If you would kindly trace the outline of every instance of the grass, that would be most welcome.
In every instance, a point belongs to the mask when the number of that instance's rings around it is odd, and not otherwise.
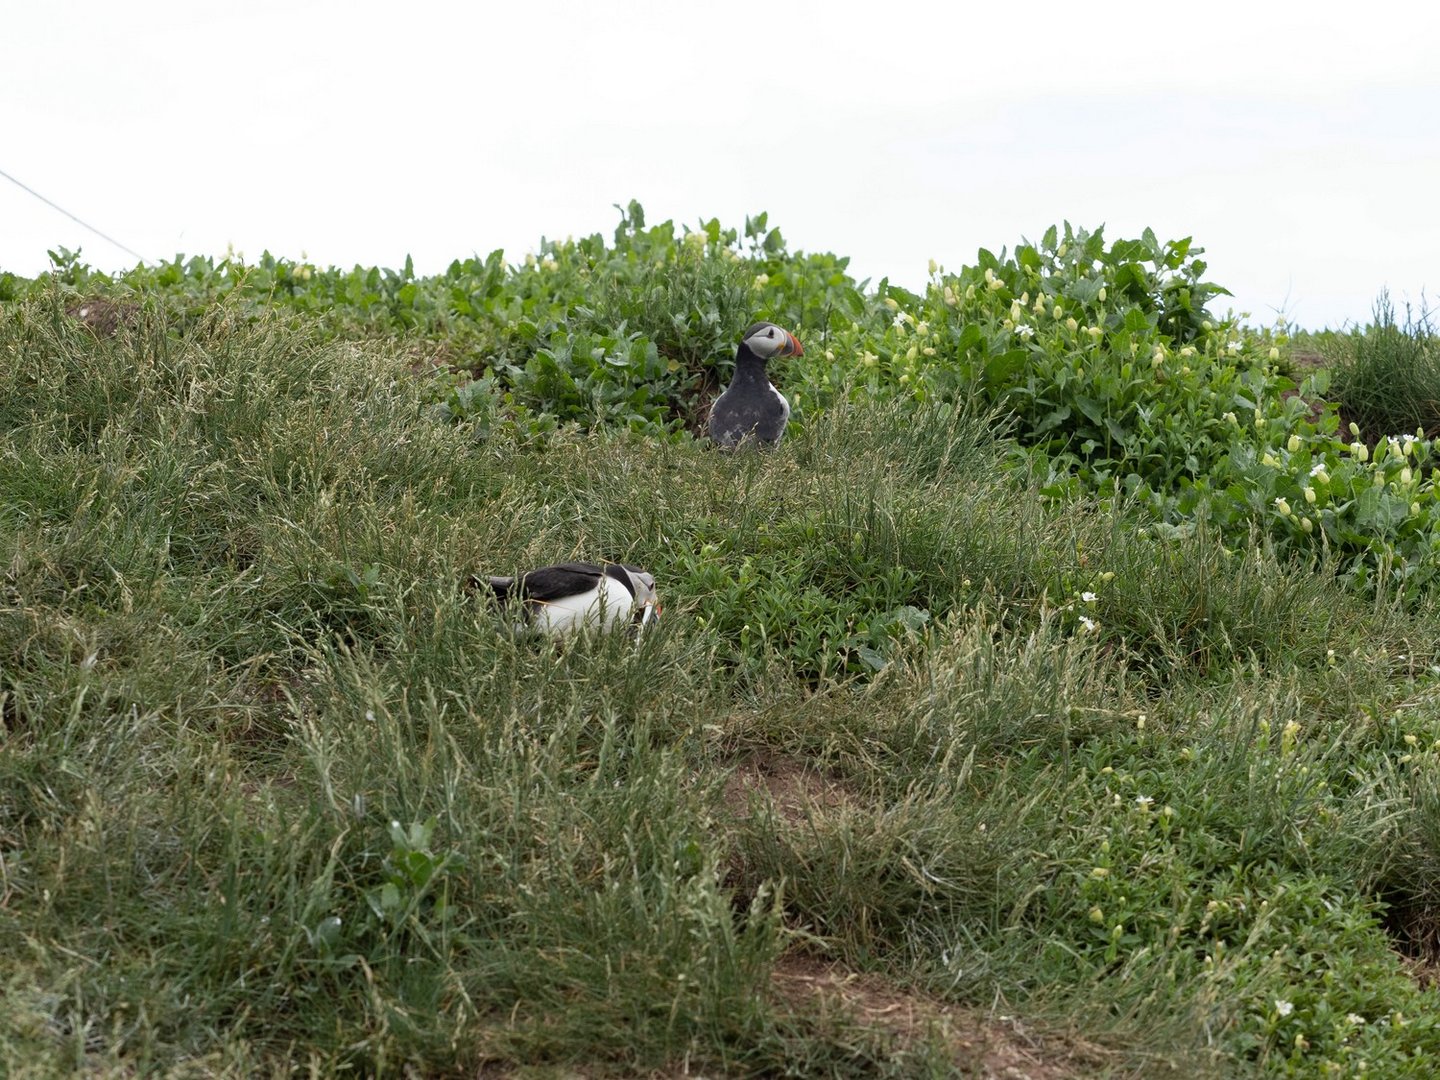
[[[1334,341],[1336,355],[1331,368],[1333,393],[1348,417],[1371,439],[1396,432],[1440,432],[1440,360],[1427,310],[1416,315],[1407,308],[1404,324],[1397,321],[1393,302],[1385,291],[1376,302],[1374,322],[1362,331]]]
[[[275,318],[238,318],[224,305],[179,324],[150,309],[100,336],[39,299],[0,312],[0,995],[0,1070],[9,1075],[421,1074],[910,1076],[981,1072],[1018,1021],[1041,1040],[1044,1074],[1215,1075],[1433,1074],[1440,1045],[1428,980],[1440,910],[1436,607],[1365,599],[1319,568],[1280,561],[1262,542],[1231,550],[1202,529],[1173,540],[1149,535],[1119,509],[1054,497],[999,465],[1007,445],[993,418],[965,406],[848,405],[815,417],[772,455],[720,456],[690,442],[438,422],[406,358],[383,345],[331,342]],[[462,585],[468,576],[573,557],[626,559],[654,572],[667,609],[655,632],[550,646],[515,638]],[[930,1019],[905,1028],[792,987],[808,962]]]

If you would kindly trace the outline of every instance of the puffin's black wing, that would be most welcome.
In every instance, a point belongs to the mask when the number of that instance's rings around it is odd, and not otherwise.
[[[769,386],[765,385],[742,393],[736,388],[729,389],[715,403],[709,421],[709,430],[712,440],[723,446],[733,446],[752,434],[760,443],[771,444],[778,442],[784,432],[788,417],[783,403],[778,394]]]
[[[604,568],[594,564],[577,562],[553,565],[530,571],[519,580],[520,594],[528,601],[546,603],[592,591],[596,588],[604,574]]]

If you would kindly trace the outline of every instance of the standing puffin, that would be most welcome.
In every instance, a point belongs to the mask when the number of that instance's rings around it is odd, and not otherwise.
[[[730,384],[712,406],[708,425],[710,438],[721,447],[733,448],[750,437],[763,446],[776,446],[782,438],[791,410],[788,402],[767,378],[766,364],[772,357],[803,356],[802,344],[789,332],[771,323],[759,321],[746,329],[737,350],[734,375]]]
[[[629,621],[638,629],[660,612],[653,575],[634,565],[607,562],[602,565],[580,562],[570,562],[534,569],[518,577],[490,576],[484,580],[500,602],[504,603],[517,595],[523,603],[524,622],[519,626],[557,636],[588,625],[610,630],[623,621]]]

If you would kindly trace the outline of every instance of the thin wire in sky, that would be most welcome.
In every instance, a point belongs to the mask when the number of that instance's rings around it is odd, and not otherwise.
[[[104,240],[135,258],[142,263],[147,261],[145,257],[96,228],[26,185],[2,169],[0,175],[28,193]]]

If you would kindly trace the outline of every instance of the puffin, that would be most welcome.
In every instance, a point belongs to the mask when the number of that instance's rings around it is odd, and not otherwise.
[[[768,381],[765,364],[773,357],[803,356],[802,344],[787,330],[768,322],[756,322],[744,331],[736,355],[734,375],[728,387],[714,402],[709,416],[708,427],[710,438],[722,448],[735,448],[744,440],[750,439],[762,446],[775,447],[781,440],[791,412],[788,400]]]
[[[611,562],[602,563],[568,562],[534,569],[517,577],[488,576],[484,581],[502,604],[518,596],[523,604],[523,620],[516,629],[530,629],[550,635],[562,635],[577,629],[592,627],[608,630],[627,622],[638,630],[660,612],[654,576],[637,566]]]

